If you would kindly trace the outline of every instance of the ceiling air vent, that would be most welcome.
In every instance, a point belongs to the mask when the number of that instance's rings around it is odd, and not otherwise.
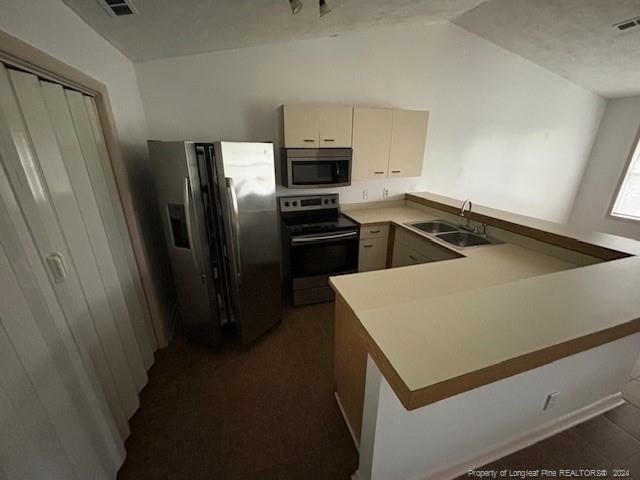
[[[615,28],[620,31],[624,31],[632,28],[640,26],[640,17],[630,19],[614,24]]]
[[[121,16],[137,14],[137,11],[133,5],[130,0],[98,0],[99,2],[107,12],[110,16]]]

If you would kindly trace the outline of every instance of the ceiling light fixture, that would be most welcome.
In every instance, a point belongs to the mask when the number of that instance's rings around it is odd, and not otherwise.
[[[292,14],[295,15],[299,13],[303,6],[303,3],[299,0],[289,0],[291,11]]]
[[[326,2],[326,0],[319,0],[319,11],[320,17],[322,17],[330,13],[331,13],[331,9]]]

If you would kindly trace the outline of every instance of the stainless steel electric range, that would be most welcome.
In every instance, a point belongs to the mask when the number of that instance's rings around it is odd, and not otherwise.
[[[338,194],[317,194],[313,195],[289,196],[279,197],[279,204],[282,223],[283,253],[283,268],[292,293],[293,305],[302,305],[329,301],[335,298],[327,280],[330,276],[357,272],[358,261],[358,239],[359,233],[358,224],[341,214]]]

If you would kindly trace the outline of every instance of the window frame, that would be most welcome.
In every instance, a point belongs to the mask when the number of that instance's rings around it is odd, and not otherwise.
[[[614,209],[617,201],[620,194],[626,178],[630,169],[637,150],[640,162],[640,126],[637,130],[621,174],[617,182],[616,187],[613,193],[607,213],[607,218],[617,221],[622,221],[640,225],[640,216],[639,218],[614,213]]]

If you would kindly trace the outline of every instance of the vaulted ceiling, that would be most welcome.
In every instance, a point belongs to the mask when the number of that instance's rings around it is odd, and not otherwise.
[[[614,25],[627,19],[640,17],[640,0],[491,0],[457,18],[454,23],[530,60],[594,92],[606,97],[616,97],[640,94],[640,25],[623,31],[618,30]]]
[[[397,24],[407,22],[428,22],[447,21],[480,4],[483,0],[326,0],[333,13],[320,18],[318,14],[318,0],[301,0],[304,6],[296,16],[292,15],[288,0],[131,0],[139,13],[131,16],[115,17],[109,16],[101,4],[105,0],[63,0],[88,24],[132,60],[137,61],[176,56],[347,33],[355,29]]]
[[[133,61],[139,61],[304,39],[347,34],[356,30],[414,22],[424,23],[449,21],[605,97],[616,97],[640,94],[640,25],[621,32],[613,25],[626,19],[640,17],[640,0],[326,0],[333,12],[325,17],[319,18],[317,0],[302,0],[304,6],[298,15],[291,15],[288,0],[132,0],[139,13],[132,16],[110,17],[101,4],[105,0],[63,0],[93,28]]]

